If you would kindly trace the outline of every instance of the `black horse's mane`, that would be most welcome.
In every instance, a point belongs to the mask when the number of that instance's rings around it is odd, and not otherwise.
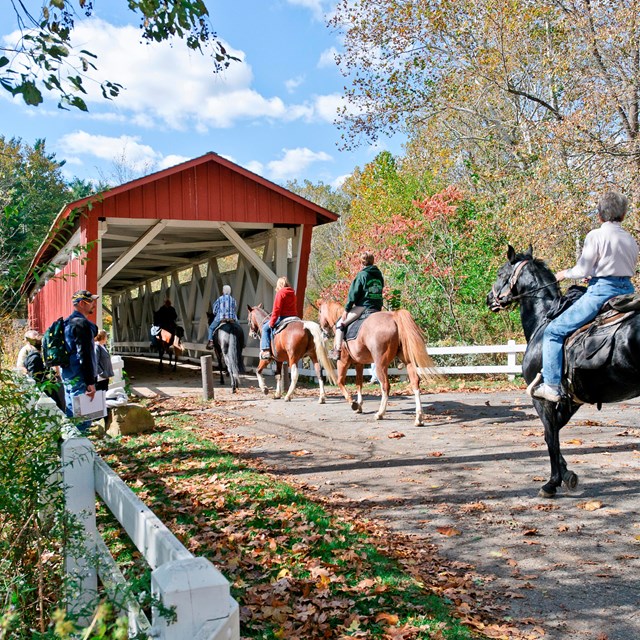
[[[522,261],[528,261],[533,263],[539,270],[538,272],[542,279],[544,285],[550,285],[555,284],[555,291],[559,297],[561,294],[560,288],[553,272],[543,259],[539,258],[535,258],[529,253],[519,253],[515,255],[512,265]]]

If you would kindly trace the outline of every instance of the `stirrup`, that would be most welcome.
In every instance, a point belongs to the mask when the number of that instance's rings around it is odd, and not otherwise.
[[[214,346],[214,344],[213,340],[209,340],[206,345],[206,350],[213,350]]]
[[[271,352],[267,350],[262,350],[260,353],[260,360],[271,360],[272,358]]]

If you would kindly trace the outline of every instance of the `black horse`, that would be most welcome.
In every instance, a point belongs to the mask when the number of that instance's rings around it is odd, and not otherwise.
[[[214,344],[217,345],[222,356],[228,372],[233,393],[235,393],[240,385],[240,380],[239,375],[245,373],[242,351],[244,347],[244,334],[240,325],[236,322],[224,322],[216,330],[214,334]],[[224,384],[222,363],[220,361],[220,370],[221,384]]]
[[[572,345],[565,351],[566,365],[571,372],[570,389],[564,389],[570,392],[557,403],[533,397],[533,404],[544,426],[551,466],[551,476],[540,492],[541,497],[552,497],[563,482],[570,490],[578,485],[578,476],[567,468],[567,464],[560,451],[559,431],[583,403],[601,404],[621,401],[640,396],[640,314],[633,314],[621,321],[615,332],[615,336],[603,339],[603,343],[613,339],[612,347],[604,352],[608,354],[599,365],[583,368],[580,363],[584,353]],[[494,311],[501,311],[513,303],[519,302],[521,321],[528,345],[523,360],[523,377],[531,387],[542,368],[542,340],[545,328],[550,321],[547,315],[558,302],[560,289],[554,275],[544,262],[533,257],[531,246],[527,252],[519,254],[509,244],[507,255],[508,261],[500,269],[492,289],[487,298],[487,305]]]

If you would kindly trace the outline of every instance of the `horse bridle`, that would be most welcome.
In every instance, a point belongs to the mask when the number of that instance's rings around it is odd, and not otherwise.
[[[534,293],[554,285],[555,282],[548,283],[535,288],[523,293],[516,295],[512,295],[523,268],[531,260],[525,259],[516,264],[510,276],[507,284],[508,288],[508,293],[502,297],[496,288],[495,283],[492,286],[492,292],[494,299],[494,304],[491,306],[496,310],[502,310],[506,308],[514,302],[522,298],[531,296]]]

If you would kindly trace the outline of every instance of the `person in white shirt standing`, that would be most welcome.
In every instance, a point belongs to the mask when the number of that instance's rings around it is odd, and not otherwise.
[[[563,352],[564,340],[576,330],[595,318],[605,302],[616,296],[632,293],[634,289],[630,279],[635,273],[638,254],[638,246],[634,238],[620,226],[627,212],[628,201],[624,195],[612,191],[604,194],[598,204],[598,214],[602,224],[599,228],[591,231],[586,237],[582,253],[576,265],[570,269],[559,271],[556,275],[556,280],[589,278],[589,283],[585,294],[564,312],[549,323],[545,330],[543,340],[543,382],[533,390],[533,396],[555,402],[560,401],[563,366]]]

